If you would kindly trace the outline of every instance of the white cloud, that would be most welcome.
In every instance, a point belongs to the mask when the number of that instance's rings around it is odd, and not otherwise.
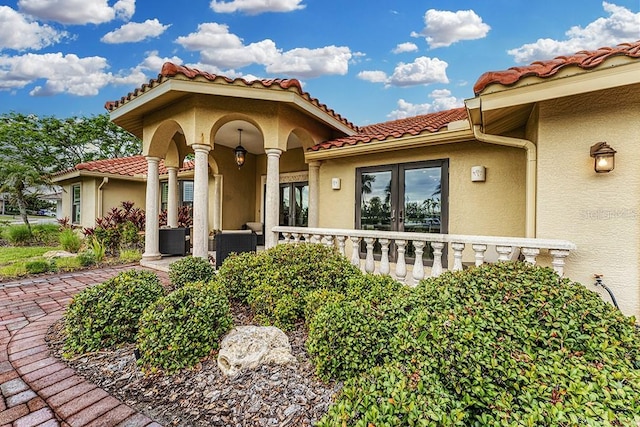
[[[430,9],[425,13],[424,20],[426,27],[419,33],[412,33],[412,36],[417,37],[424,36],[427,42],[431,48],[445,47],[462,40],[472,40],[484,38],[490,29],[490,26],[483,22],[481,17],[476,14],[473,10],[462,10],[455,12]]]
[[[157,18],[152,20],[147,20],[142,23],[138,23],[132,22],[125,24],[119,28],[104,35],[101,39],[101,42],[113,44],[133,42],[138,42],[150,38],[154,38],[160,36],[171,25],[164,25],[159,22]]]
[[[98,24],[111,21],[116,18],[121,19],[126,21],[132,17],[135,11],[135,0],[119,0],[113,6],[109,6],[107,0],[18,0],[18,8],[23,12],[43,20],[47,20],[59,22],[65,24],[75,24],[79,25],[90,24]]]
[[[307,6],[300,4],[303,0],[232,0],[227,2],[216,0],[212,0],[210,4],[211,9],[218,13],[225,13],[242,12],[253,15],[269,12],[289,12],[305,8]]]
[[[67,37],[67,32],[59,32],[53,28],[47,25],[41,25],[30,20],[18,12],[7,6],[0,6],[0,50],[6,49],[23,50],[37,50],[59,42],[62,38]]]
[[[298,77],[311,78],[330,74],[345,75],[348,71],[348,64],[352,56],[349,47],[331,46],[314,49],[300,48],[293,49],[285,52],[272,58],[267,58],[266,71],[271,73],[293,75]]]
[[[144,62],[133,69],[122,71],[117,74],[107,72],[108,64],[105,58],[97,56],[81,58],[73,54],[52,53],[42,54],[28,54],[17,56],[0,56],[0,90],[12,90],[24,88],[30,85],[36,85],[29,93],[33,96],[50,96],[64,93],[79,96],[96,96],[103,87],[110,85],[138,85],[148,80],[144,71],[153,67],[155,75],[161,68],[157,64],[167,59],[179,64],[180,58],[157,58],[157,52],[151,52]]]
[[[386,73],[382,71],[377,70],[373,71],[362,71],[357,74],[357,77],[363,80],[368,81],[374,83],[385,83],[388,81],[388,77]]]
[[[404,42],[406,43],[401,43],[396,46],[392,51],[392,53],[397,54],[409,52],[414,52],[418,50],[418,46],[415,44],[411,42]]]
[[[328,74],[347,74],[349,61],[354,55],[347,47],[329,46],[314,49],[298,48],[284,52],[276,46],[274,41],[267,39],[245,45],[242,39],[230,32],[228,26],[216,23],[204,23],[199,25],[197,31],[186,36],[179,37],[176,42],[188,50],[199,51],[201,62],[206,65],[208,69],[214,67],[218,69],[239,68],[252,64],[264,65],[266,72],[301,77],[315,77]]]
[[[419,57],[412,63],[406,64],[402,62],[397,65],[392,75],[388,80],[388,85],[395,86],[406,86],[425,85],[435,83],[448,83],[449,81],[446,74],[446,70],[448,63],[437,58]]]
[[[447,110],[463,106],[464,104],[463,100],[453,96],[449,90],[445,89],[433,90],[429,96],[434,102],[421,104],[413,104],[408,102],[403,99],[398,99],[398,109],[393,111],[387,115],[388,118],[393,119],[398,119]]]
[[[602,5],[604,10],[610,16],[596,19],[585,27],[575,26],[566,31],[567,40],[539,39],[534,43],[526,44],[518,48],[512,49],[506,52],[513,56],[516,63],[528,63],[536,60],[547,59],[562,55],[569,55],[582,50],[591,50],[606,46],[612,46],[624,42],[634,41],[640,39],[640,13],[634,13],[628,9],[605,1]]]
[[[143,62],[138,65],[135,69],[147,70],[151,71],[155,73],[160,73],[162,66],[165,62],[171,62],[177,65],[182,65],[183,62],[182,59],[176,56],[170,57],[162,57],[158,56],[158,50],[147,52],[147,56]]]

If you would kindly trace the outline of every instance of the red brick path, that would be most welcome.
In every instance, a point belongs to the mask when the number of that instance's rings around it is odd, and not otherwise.
[[[73,295],[86,287],[102,282],[133,266],[120,266],[96,270],[63,274],[0,284],[0,427],[98,426],[102,427],[119,426],[125,427],[162,426],[126,405],[78,375],[64,364],[51,356],[44,340],[48,327],[62,316],[64,308],[68,305]],[[166,280],[166,273],[157,272],[161,279]]]

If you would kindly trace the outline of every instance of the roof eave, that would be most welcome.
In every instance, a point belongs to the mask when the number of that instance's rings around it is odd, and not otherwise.
[[[228,84],[218,84],[205,81],[197,81],[172,78],[168,78],[110,112],[110,117],[113,122],[121,126],[127,116],[140,112],[140,125],[135,127],[141,129],[142,114],[146,112],[143,107],[154,100],[158,100],[172,92],[179,92],[185,94],[197,94],[223,96],[278,102],[293,104],[296,108],[301,110],[334,129],[348,135],[353,135],[357,132],[351,127],[314,105],[300,95],[293,91]],[[131,133],[136,134],[135,129],[126,129]]]
[[[474,139],[473,132],[470,128],[467,121],[467,125],[453,130],[445,130],[433,133],[414,135],[398,138],[390,138],[383,140],[373,141],[366,143],[359,143],[351,146],[337,147],[315,151],[309,151],[305,152],[305,161],[311,161],[324,160],[393,151],[401,149],[407,149],[452,143],[464,142]]]

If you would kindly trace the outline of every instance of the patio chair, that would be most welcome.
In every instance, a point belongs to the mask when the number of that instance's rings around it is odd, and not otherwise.
[[[216,268],[219,268],[227,257],[232,253],[256,252],[257,248],[257,235],[251,230],[229,230],[227,231],[222,231],[216,235]]]
[[[248,222],[243,225],[243,230],[251,230],[256,233],[257,237],[257,245],[262,246],[264,246],[264,224],[261,222]]]

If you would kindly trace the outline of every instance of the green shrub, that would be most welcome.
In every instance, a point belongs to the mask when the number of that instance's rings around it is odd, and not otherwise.
[[[309,323],[318,311],[327,304],[339,302],[345,299],[344,293],[325,289],[318,289],[308,293],[305,297],[304,319]]]
[[[136,249],[123,249],[122,251],[121,249],[119,256],[119,260],[124,263],[132,263],[140,261],[142,257],[142,255],[140,251]]]
[[[106,245],[96,237],[93,237],[90,241],[89,249],[92,254],[94,259],[96,263],[100,263],[105,260],[106,252]]]
[[[198,282],[188,284],[160,299],[145,310],[140,320],[140,328],[137,339],[137,346],[141,355],[139,362],[145,370],[153,372],[160,369],[170,373],[195,365],[201,358],[206,356],[214,349],[218,348],[218,340],[231,328],[232,323],[226,291],[215,282],[207,283]]]
[[[157,276],[153,273],[139,270],[130,270],[121,273],[101,284],[85,289],[74,297],[64,316],[65,322],[66,337],[64,349],[67,354],[79,354],[128,342],[134,342],[138,327],[138,321],[144,309],[163,295],[164,291]]]
[[[388,361],[402,365],[420,364],[421,375],[436,376],[435,384],[464,405],[464,425],[501,426],[555,425],[562,426],[628,426],[640,422],[640,334],[632,318],[627,318],[597,295],[581,285],[558,277],[553,270],[520,263],[501,263],[443,275],[422,282],[408,294],[399,294],[378,307],[376,319],[346,302],[328,305],[317,313],[310,328],[309,339],[316,355],[322,355],[329,361],[319,360],[319,373],[339,378],[350,377],[359,370],[351,368],[361,363],[379,367]],[[363,328],[367,320],[395,326],[390,337],[380,336],[389,350],[380,357],[379,344],[370,343],[364,336],[378,332]],[[342,425],[360,425],[361,415],[349,411],[360,404],[352,391],[338,399],[345,409],[335,412],[351,420]],[[443,403],[433,402],[429,408],[439,414],[450,413],[448,397]],[[386,378],[386,389],[394,389],[396,381],[402,386],[402,376]],[[374,413],[388,411],[382,400],[370,407]],[[344,349],[349,345],[361,347],[361,355]],[[364,345],[370,345],[378,360],[368,354]],[[379,371],[373,371],[369,380],[376,383]],[[324,335],[326,342],[319,342]]]
[[[81,266],[86,267],[94,265],[96,262],[95,256],[93,252],[91,251],[86,251],[86,250],[79,253],[78,252],[77,259]]]
[[[337,398],[335,404],[331,406],[327,414],[317,423],[317,427],[352,426],[423,426],[427,427],[454,426],[470,426],[464,404],[444,386],[438,376],[413,364],[394,364],[374,368],[369,373],[347,381]]]
[[[352,278],[348,281],[346,289],[346,299],[354,301],[362,300],[374,305],[378,305],[388,301],[392,298],[400,294],[406,295],[410,293],[410,288],[402,283],[389,276],[368,274],[364,275],[359,275]]]
[[[215,271],[212,265],[205,259],[198,257],[187,256],[169,265],[169,278],[173,289],[179,289],[188,283],[201,282],[208,282],[214,277]]]
[[[28,225],[13,225],[6,228],[4,232],[4,238],[12,245],[19,246],[28,244],[32,237],[32,234],[27,226]]]
[[[32,226],[32,230],[33,240],[40,244],[45,245],[57,245],[59,242],[59,226],[56,224],[37,224]]]
[[[78,255],[73,257],[61,257],[55,259],[56,268],[61,271],[72,271],[82,268],[82,263],[81,265]]]
[[[233,255],[226,260],[220,268],[217,276],[219,281],[229,290],[230,297],[249,304],[261,323],[272,324],[284,329],[290,329],[296,321],[303,318],[304,314],[306,294],[318,289],[341,291],[345,289],[350,278],[361,274],[359,270],[333,248],[318,244],[283,244],[256,254]]]
[[[68,252],[77,253],[82,245],[82,239],[74,230],[70,228],[66,228],[60,232],[59,237],[59,241],[62,249]]]
[[[25,262],[25,268],[28,274],[38,274],[45,273],[51,271],[55,269],[55,265],[52,265],[48,260],[42,259],[38,259],[34,260]]]

